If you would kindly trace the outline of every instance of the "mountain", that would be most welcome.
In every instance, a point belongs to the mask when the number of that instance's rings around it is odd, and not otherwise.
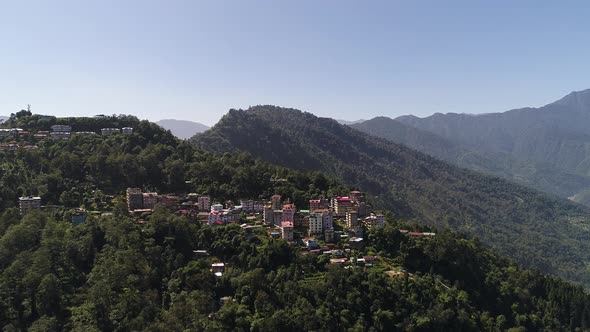
[[[590,188],[590,177],[581,175],[540,162],[520,159],[513,155],[484,147],[475,148],[446,138],[432,132],[415,128],[400,121],[384,117],[376,117],[376,118],[350,126],[365,133],[386,139],[396,143],[402,144],[437,158],[457,165],[461,167],[502,177],[515,182],[566,198]]]
[[[405,124],[440,136],[450,141],[470,149],[489,151],[496,153],[504,153],[520,161],[534,163],[541,163],[559,171],[576,175],[586,179],[590,177],[590,134],[588,130],[590,123],[590,89],[578,92],[573,92],[559,100],[539,108],[526,108],[513,110],[502,113],[494,113],[478,115],[458,114],[453,113],[445,114],[438,113],[426,118],[420,118],[413,116],[403,116],[395,119]],[[579,200],[583,197],[588,197],[589,185],[582,189],[569,194]]]
[[[243,153],[206,153],[153,123],[124,115],[83,118],[63,118],[24,114],[10,124],[23,129],[30,134],[0,138],[1,143],[13,142],[24,148],[17,152],[0,149],[0,325],[6,331],[223,331],[237,330],[278,331],[372,330],[379,331],[586,331],[590,320],[590,296],[583,287],[519,267],[512,261],[489,250],[477,239],[469,239],[445,229],[432,234],[433,229],[413,222],[396,221],[386,210],[386,226],[366,230],[362,248],[344,250],[351,244],[344,238],[319,255],[301,245],[269,236],[270,227],[261,227],[261,215],[240,215],[240,222],[211,227],[186,210],[192,203],[189,192],[210,195],[213,202],[243,199],[261,199],[276,194],[304,209],[309,199],[352,190],[335,179],[318,172],[302,172],[273,165]],[[270,120],[304,121],[294,131],[309,128],[310,141],[323,142],[318,130],[334,139],[346,139],[350,146],[363,142],[366,153],[392,152],[403,178],[417,169],[423,183],[412,177],[416,188],[424,189],[430,176],[453,176],[472,181],[428,157],[394,145],[378,147],[381,142],[326,119],[319,119],[294,112]],[[161,203],[150,212],[130,213],[125,197],[126,187],[141,187],[143,191],[160,192]],[[69,124],[76,132],[67,141],[32,135],[58,124]],[[18,197],[25,195],[40,196],[45,208],[19,213]],[[288,129],[295,121],[258,134],[269,138],[281,133],[294,139],[286,147],[302,144]],[[555,203],[514,189],[520,206],[535,201],[543,208]],[[105,127],[133,127],[133,133],[103,136],[95,134]],[[228,115],[222,122],[247,133],[259,122],[233,122]],[[555,235],[542,210],[536,231]],[[494,190],[479,182],[485,192],[468,192],[484,204]],[[508,199],[502,205],[516,218],[523,217]],[[294,226],[297,239],[305,236],[305,226]],[[297,156],[286,154],[284,163],[296,160]],[[342,151],[341,146],[328,146],[326,151]],[[386,168],[384,155],[377,170]],[[575,257],[579,253],[556,247]],[[454,190],[459,190],[466,185],[456,184]]]
[[[337,122],[344,125],[351,125],[363,122],[367,120],[362,119],[354,121],[343,120],[341,119],[336,119]]]
[[[208,129],[209,127],[203,124],[195,122],[183,120],[167,119],[166,119],[155,122],[160,126],[165,129],[170,130],[172,134],[181,139],[187,139],[198,133],[200,133]]]
[[[0,116],[0,123],[4,122],[4,121],[8,120],[9,117],[5,116]]]
[[[590,260],[590,235],[588,231],[590,211],[582,206],[520,186],[504,180],[462,169],[395,143],[371,136],[327,118],[319,118],[309,113],[272,106],[259,106],[244,110],[231,110],[211,129],[193,138],[189,141],[203,149],[218,153],[244,151],[270,162],[295,169],[321,171],[340,179],[346,184],[366,191],[375,196],[377,205],[391,210],[397,218],[414,220],[440,228],[445,227],[477,237],[501,253],[512,256],[525,266],[535,267],[541,271],[590,285],[590,274],[584,263]]]

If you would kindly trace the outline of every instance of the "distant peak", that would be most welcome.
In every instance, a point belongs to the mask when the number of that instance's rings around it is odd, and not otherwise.
[[[557,101],[548,105],[559,105],[571,107],[575,107],[581,110],[586,110],[590,108],[590,89],[579,91],[574,91],[565,96]]]

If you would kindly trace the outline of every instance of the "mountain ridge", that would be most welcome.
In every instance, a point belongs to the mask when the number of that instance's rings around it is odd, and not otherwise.
[[[192,143],[203,149],[217,153],[240,151],[279,165],[297,169],[320,171],[339,178],[347,185],[359,188],[377,196],[376,203],[393,212],[396,217],[418,221],[437,227],[445,227],[477,237],[501,253],[510,255],[526,266],[532,266],[546,273],[555,274],[574,281],[590,284],[590,277],[581,262],[590,260],[589,234],[588,234],[590,211],[579,205],[493,177],[462,169],[401,145],[366,134],[328,118],[320,118],[306,112],[267,105],[243,110],[231,110],[211,129],[190,139]]]
[[[586,130],[590,125],[590,89],[571,93],[556,101],[538,108],[522,108],[499,113],[494,113],[476,116],[468,116],[451,113],[445,114],[436,114],[430,117],[420,118],[412,116],[402,116],[394,119],[415,128],[433,133],[470,149],[480,149],[497,153],[503,153],[524,162],[541,163],[557,170],[590,179],[590,133]]]

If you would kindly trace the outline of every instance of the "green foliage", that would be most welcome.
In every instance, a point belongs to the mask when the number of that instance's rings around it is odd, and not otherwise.
[[[590,298],[582,288],[517,267],[513,262],[493,254],[476,240],[469,240],[448,232],[439,233],[435,238],[412,238],[399,233],[400,228],[417,229],[405,223],[390,223],[383,229],[374,229],[368,235],[368,251],[378,253],[382,267],[364,268],[352,265],[348,269],[324,264],[322,256],[304,255],[282,240],[269,239],[265,233],[253,236],[235,225],[211,228],[171,214],[159,208],[143,226],[123,217],[116,219],[92,219],[78,226],[40,214],[28,215],[9,227],[0,240],[0,244],[12,243],[14,235],[34,225],[36,237],[4,259],[0,276],[0,325],[6,330],[55,331],[66,330],[102,331],[255,330],[265,331],[288,330],[415,330],[537,330],[558,330],[587,329],[590,316]],[[222,277],[215,277],[210,269],[211,263],[224,260],[227,269]],[[198,258],[191,253],[196,248],[207,250],[211,256]],[[389,276],[384,270],[391,268],[407,272],[400,276]],[[253,241],[253,237],[261,237],[262,241]]]
[[[257,106],[245,111],[232,109],[213,129],[193,138],[192,142],[201,148],[220,153],[235,151],[246,151],[257,157],[280,165],[297,169],[319,171],[336,177],[348,185],[360,188],[378,197],[377,201],[381,207],[391,210],[398,218],[409,219],[441,228],[449,228],[479,238],[499,252],[515,258],[519,263],[590,286],[590,274],[585,264],[590,260],[590,210],[565,200],[560,200],[503,180],[458,168],[397,144],[365,134],[330,119],[316,117],[308,113],[271,106]]]

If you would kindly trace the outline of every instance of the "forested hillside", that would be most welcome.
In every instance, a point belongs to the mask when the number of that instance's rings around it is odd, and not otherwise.
[[[590,135],[587,130],[590,125],[590,89],[578,92],[574,92],[555,102],[539,108],[524,108],[501,113],[492,113],[479,115],[459,114],[437,114],[424,118],[418,118],[414,116],[405,116],[395,119],[416,128],[433,133],[453,142],[472,149],[504,153],[516,159],[533,165],[537,163],[551,167],[550,172],[544,174],[543,178],[549,178],[552,171],[568,173],[584,178],[583,183],[587,184],[590,177]],[[588,191],[590,186],[586,186],[580,190],[570,193],[577,201],[590,204]]]
[[[560,169],[539,161],[525,160],[506,152],[498,151],[482,146],[475,147],[451,140],[434,133],[416,128],[396,120],[385,117],[378,117],[358,124],[349,125],[357,130],[398,143],[461,167],[505,178],[523,185],[566,198],[570,197],[585,190],[590,187],[590,178],[564,169]]]
[[[19,196],[38,195],[46,205],[56,204],[71,207],[83,207],[93,210],[108,200],[103,199],[105,195],[123,194],[127,187],[138,187],[163,193],[192,192],[210,195],[214,199],[231,199],[267,197],[277,193],[293,198],[299,204],[313,197],[332,194],[331,189],[342,190],[333,180],[317,172],[303,173],[276,166],[257,160],[245,154],[230,154],[218,156],[195,149],[192,145],[182,142],[160,127],[147,121],[141,121],[131,116],[116,116],[100,118],[57,118],[32,115],[15,119],[3,126],[19,126],[30,131],[29,135],[9,139],[24,146],[34,144],[35,149],[12,151],[0,151],[0,209],[17,205]],[[99,132],[101,128],[128,126],[135,128],[133,135],[116,135],[105,137],[98,135],[74,135],[68,140],[59,140],[48,138],[36,138],[32,133],[39,130],[48,130],[51,124],[69,124],[76,130]],[[290,182],[271,182],[272,177],[287,178]]]
[[[129,216],[122,194],[127,185],[165,192],[188,191],[210,194],[216,201],[281,194],[304,208],[309,198],[345,192],[351,189],[333,178],[314,171],[298,171],[269,164],[242,153],[213,154],[196,149],[153,124],[128,116],[112,116],[99,119],[78,118],[58,119],[21,113],[10,122],[30,132],[8,140],[31,148],[0,152],[1,167],[0,246],[0,325],[4,331],[97,331],[342,330],[430,331],[435,330],[556,330],[587,329],[590,321],[590,298],[581,287],[516,266],[515,262],[495,255],[476,240],[469,240],[443,229],[432,237],[409,237],[407,231],[432,231],[420,224],[399,221],[388,213],[387,226],[368,231],[365,248],[353,248],[347,254],[353,257],[372,257],[376,260],[373,267],[351,260],[343,266],[330,263],[336,253],[319,255],[270,236],[265,228],[246,230],[236,225],[212,227],[159,206],[142,220]],[[91,131],[99,131],[101,127],[133,126],[133,135],[74,135],[68,140],[35,137],[33,133],[58,122]],[[18,195],[40,194],[45,204],[62,204],[65,208],[19,214],[15,205]],[[92,214],[77,227],[64,212],[69,208],[80,207],[107,213]],[[223,275],[215,276],[211,268],[215,262],[226,262]],[[535,199],[535,195],[520,191],[522,199]],[[584,212],[571,207],[571,215]],[[346,242],[334,245],[343,249]],[[352,129],[336,127],[348,133]]]
[[[587,329],[590,321],[590,298],[582,288],[520,268],[484,248],[476,241],[463,239],[448,232],[439,233],[435,238],[413,238],[401,235],[399,229],[413,226],[395,222],[369,234],[367,253],[378,255],[381,266],[372,268],[352,265],[346,268],[329,264],[331,255],[303,255],[283,240],[273,240],[264,232],[247,233],[236,225],[211,228],[161,210],[156,210],[145,224],[137,224],[122,214],[90,220],[79,226],[36,212],[21,218],[10,209],[0,215],[0,323],[4,331],[183,331],[253,330],[258,331],[296,330],[405,331],[461,330],[466,331],[501,331],[511,328],[530,331]],[[226,261],[225,273],[217,278],[210,270],[212,262]],[[208,251],[209,256],[199,257],[192,254],[195,248]]]
[[[246,151],[255,156],[279,165],[302,170],[318,170],[337,177],[347,185],[356,186],[378,197],[377,202],[400,218],[410,219],[437,227],[451,229],[478,237],[485,243],[500,252],[515,258],[523,265],[537,268],[541,271],[590,285],[590,275],[586,268],[586,262],[590,261],[589,211],[581,206],[496,178],[461,169],[397,144],[367,135],[330,119],[316,117],[308,113],[272,106],[259,106],[246,110],[232,110],[212,129],[193,138],[192,142],[203,149],[220,153],[232,151]]]

